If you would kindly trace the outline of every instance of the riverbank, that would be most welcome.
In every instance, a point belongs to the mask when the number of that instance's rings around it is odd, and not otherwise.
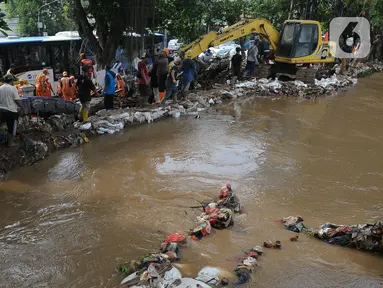
[[[327,221],[350,225],[356,223],[374,223],[382,219],[381,191],[383,187],[381,168],[382,153],[379,146],[383,138],[379,129],[383,124],[383,109],[380,92],[383,88],[383,73],[378,73],[360,80],[358,84],[334,97],[319,97],[315,100],[301,101],[295,98],[272,100],[276,97],[241,99],[195,119],[191,116],[177,118],[165,117],[160,121],[146,125],[127,126],[123,131],[109,135],[90,138],[90,143],[74,149],[61,150],[31,166],[13,170],[1,184],[0,208],[2,212],[0,225],[1,253],[5,260],[0,264],[2,280],[11,287],[62,286],[75,285],[81,287],[117,287],[122,279],[116,269],[119,264],[152,252],[166,236],[174,232],[186,233],[188,229],[196,225],[197,211],[184,206],[194,206],[218,193],[218,188],[230,181],[246,212],[237,216],[233,228],[219,231],[200,242],[190,242],[190,246],[182,251],[182,262],[179,269],[184,276],[196,276],[204,266],[216,267],[229,273],[236,267],[243,251],[267,240],[282,240],[282,250],[266,250],[259,267],[248,286],[261,288],[304,287],[320,288],[323,283],[331,283],[332,287],[379,287],[382,282],[383,268],[382,257],[325,243],[303,233],[295,243],[288,240],[293,235],[276,220],[289,215],[300,215],[311,227],[318,227]]]
[[[126,108],[110,111],[100,110],[90,117],[87,123],[78,123],[73,115],[54,115],[45,120],[41,118],[32,118],[24,117],[19,119],[18,140],[18,146],[9,148],[3,143],[0,147],[0,177],[3,178],[8,172],[17,167],[31,165],[44,158],[55,151],[66,148],[73,148],[86,143],[94,136],[106,134],[113,134],[129,126],[150,123],[166,117],[172,117],[189,116],[198,117],[199,113],[208,113],[225,104],[240,99],[252,97],[299,97],[305,99],[309,99],[336,94],[340,90],[353,86],[357,83],[356,76],[363,76],[382,71],[383,67],[382,63],[370,63],[368,64],[361,64],[353,69],[349,76],[334,75],[330,78],[319,80],[309,85],[299,81],[289,81],[285,82],[269,79],[255,79],[234,84],[217,84],[210,90],[197,90],[189,94],[188,101],[183,101],[176,104],[168,104],[164,106],[153,105],[147,108]],[[4,124],[1,129],[4,133],[5,129]],[[98,102],[94,107],[101,107]]]

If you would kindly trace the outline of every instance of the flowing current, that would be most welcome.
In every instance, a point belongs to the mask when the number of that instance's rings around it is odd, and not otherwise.
[[[377,74],[359,81],[358,85],[333,97],[304,102],[294,99],[253,99],[240,102],[222,108],[215,114],[204,115],[201,119],[183,117],[127,129],[116,135],[94,138],[88,145],[55,153],[36,165],[15,170],[0,185],[0,287],[116,287],[121,279],[116,270],[118,264],[129,262],[156,248],[168,233],[185,232],[194,227],[197,211],[183,207],[199,205],[197,201],[215,196],[223,185],[229,182],[244,205],[246,213],[235,217],[234,227],[223,231],[219,231],[199,242],[193,242],[184,250],[180,267],[183,275],[195,276],[200,269],[208,265],[230,272],[234,269],[244,250],[260,244],[265,240],[281,240],[283,248],[279,250],[267,250],[247,287],[383,287],[383,257],[327,244],[303,234],[296,243],[288,240],[293,234],[274,221],[284,216],[301,215],[311,227],[327,222],[354,224],[378,221],[383,219],[383,101],[381,95],[383,88],[383,74]]]

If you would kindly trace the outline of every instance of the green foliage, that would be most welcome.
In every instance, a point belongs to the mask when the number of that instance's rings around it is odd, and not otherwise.
[[[252,1],[251,9],[250,14],[253,18],[266,18],[275,26],[277,30],[281,29],[284,21],[288,19],[288,17],[290,6],[290,0],[259,0],[255,1]]]
[[[172,35],[181,39],[186,43],[197,38],[210,30],[218,30],[220,25],[231,25],[239,21],[242,17],[253,18],[265,18],[272,22],[275,27],[279,30],[281,29],[284,21],[288,19],[289,13],[291,11],[291,19],[300,19],[300,17],[310,17],[306,10],[307,4],[311,4],[315,11],[315,16],[311,19],[321,22],[324,29],[328,29],[329,23],[332,17],[341,16],[362,16],[362,11],[366,11],[366,17],[370,16],[371,23],[375,26],[375,30],[379,29],[383,29],[383,0],[294,0],[292,10],[290,11],[291,0],[185,0],[156,0],[156,28],[160,30],[166,28]]]
[[[4,36],[8,36],[6,32],[6,31],[10,31],[10,27],[9,29],[8,25],[4,19],[5,17],[5,15],[1,10],[0,8],[0,33],[4,35]]]
[[[38,17],[38,11],[40,10],[40,20],[46,28],[41,31],[48,32],[48,35],[53,35],[60,31],[74,29],[73,22],[68,19],[68,8],[65,4],[63,5],[58,1],[47,6],[40,8],[41,6],[50,2],[49,0],[48,2],[41,0],[13,0],[8,2],[9,17],[19,17],[19,31],[22,36],[34,36],[38,35],[37,23]]]
[[[371,20],[372,24],[378,27],[382,28],[383,26],[383,1],[381,0],[373,0],[371,4],[371,12],[370,10]]]

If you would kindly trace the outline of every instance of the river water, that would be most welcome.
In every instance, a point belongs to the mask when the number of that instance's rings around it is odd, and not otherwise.
[[[215,114],[206,115],[199,119],[192,117],[168,119],[149,125],[128,129],[119,134],[96,138],[88,145],[56,153],[33,166],[14,170],[0,187],[0,287],[115,287],[121,279],[115,269],[119,264],[135,259],[158,246],[167,233],[185,232],[194,226],[197,212],[183,207],[198,205],[198,201],[217,195],[221,186],[229,182],[245,206],[246,213],[236,217],[234,228],[217,232],[200,242],[194,242],[184,250],[181,268],[184,275],[195,276],[201,267],[212,265],[231,272],[244,251],[268,240],[282,240],[283,250],[267,250],[248,287],[383,287],[383,258],[370,254],[330,245],[301,234],[298,242],[287,241],[293,234],[285,230],[275,220],[284,216],[297,215],[304,217],[306,223],[315,226],[328,221],[344,224],[374,222],[383,218],[383,149],[383,102],[381,97],[383,88],[383,75],[377,74],[361,80],[357,86],[334,97],[305,101],[294,99],[253,99],[227,106]]]

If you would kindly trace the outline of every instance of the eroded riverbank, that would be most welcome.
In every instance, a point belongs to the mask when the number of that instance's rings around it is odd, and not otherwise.
[[[0,146],[0,179],[4,177],[9,171],[16,167],[29,165],[33,164],[49,155],[55,151],[65,148],[73,148],[89,142],[89,137],[105,134],[113,134],[120,131],[125,127],[145,123],[150,123],[156,120],[169,116],[177,118],[182,115],[196,115],[200,112],[213,112],[220,106],[229,104],[240,99],[258,97],[295,97],[301,99],[315,99],[319,96],[331,96],[357,83],[357,79],[352,77],[362,76],[382,71],[383,67],[381,63],[372,63],[365,64],[359,63],[353,68],[348,76],[333,75],[329,78],[318,81],[314,84],[308,85],[298,81],[283,82],[270,79],[255,79],[234,84],[222,85],[217,84],[214,89],[205,91],[196,91],[189,95],[189,100],[175,104],[171,104],[167,106],[155,106],[142,109],[136,108],[127,108],[110,111],[100,111],[90,118],[88,122],[84,124],[75,121],[75,117],[71,115],[53,115],[49,119],[24,117],[19,119],[19,134],[17,147],[8,148]],[[97,100],[90,110],[97,112],[101,98]],[[6,133],[5,123],[2,128],[4,136]]]
[[[1,185],[0,255],[4,261],[0,265],[0,276],[3,287],[115,287],[121,279],[115,269],[119,263],[138,258],[158,245],[165,235],[178,231],[182,232],[195,225],[195,213],[179,206],[195,205],[195,199],[202,200],[218,193],[217,188],[230,181],[245,207],[247,213],[236,218],[235,227],[217,233],[183,250],[183,274],[193,276],[204,266],[211,265],[231,272],[243,250],[269,239],[283,241],[283,251],[268,251],[252,280],[249,287],[380,287],[383,283],[382,259],[370,254],[330,245],[302,235],[297,242],[290,242],[291,232],[283,230],[275,220],[287,215],[300,215],[314,227],[328,221],[347,224],[381,221],[383,210],[381,194],[383,183],[381,144],[383,140],[380,130],[383,124],[383,107],[381,103],[382,75],[376,74],[359,81],[355,87],[336,96],[307,101],[285,98],[243,99],[197,119],[193,116],[165,119],[153,125],[144,125],[101,137],[95,137],[88,145],[60,151],[33,166],[15,169]]]

